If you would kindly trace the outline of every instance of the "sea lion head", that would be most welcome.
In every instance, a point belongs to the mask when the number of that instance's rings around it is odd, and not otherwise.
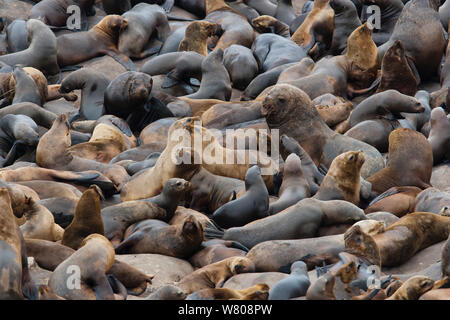
[[[367,259],[369,262],[381,267],[381,257],[379,249],[376,243],[373,238],[369,235],[363,232],[360,226],[356,225],[357,226],[353,226],[346,231],[344,235],[345,251],[355,255],[362,258]]]
[[[190,190],[191,186],[190,182],[180,178],[170,178],[164,185],[163,190],[162,192],[168,196],[170,198],[180,198],[186,191]]]
[[[254,272],[255,268],[255,266],[253,262],[249,259],[244,257],[232,257],[234,258],[229,258],[230,265],[230,269],[233,274],[237,274],[244,273]]]
[[[260,168],[256,165],[254,165],[247,170],[245,177],[245,182],[246,188],[258,183],[262,181]]]
[[[265,117],[269,127],[278,127],[292,119],[298,120],[311,121],[311,119],[317,119],[320,117],[316,109],[312,105],[312,103],[308,95],[302,90],[287,84],[278,84],[268,91],[262,105],[261,112],[264,117]]]
[[[191,36],[199,36],[202,38],[207,38],[219,33],[223,31],[220,24],[213,23],[206,21],[194,21],[190,23],[189,23],[187,27],[186,28],[185,34]]]
[[[423,276],[414,276],[406,281],[398,290],[403,291],[401,290],[405,290],[406,297],[410,300],[416,300],[422,295],[433,288],[434,282],[433,280],[427,277]]]
[[[104,28],[108,28],[115,31],[119,31],[125,29],[128,25],[128,20],[118,15],[108,15],[102,19],[98,24],[100,27]]]
[[[189,238],[193,240],[196,239],[198,240],[198,244],[199,246],[203,239],[203,227],[202,225],[194,215],[190,215],[184,219],[183,224],[182,231],[184,236]]]
[[[308,271],[306,263],[302,261],[295,261],[291,266],[290,270],[293,272],[295,271],[300,273],[307,274]]]
[[[339,169],[345,171],[349,175],[359,177],[361,169],[365,161],[365,157],[363,151],[349,151],[342,154],[335,158],[333,161]],[[331,172],[331,167],[330,170]]]
[[[286,175],[293,176],[297,178],[299,177],[303,177],[303,173],[301,165],[301,161],[300,157],[296,154],[292,153],[286,158],[283,170],[283,175],[286,176]]]
[[[267,284],[258,284],[256,285],[251,287],[240,291],[244,294],[241,300],[267,300],[269,296],[269,292],[270,288]]]
[[[352,32],[347,41],[347,51],[346,55],[358,68],[363,69],[368,69],[372,68],[377,67],[378,63],[378,51],[377,47],[372,38],[372,31],[366,22]]]

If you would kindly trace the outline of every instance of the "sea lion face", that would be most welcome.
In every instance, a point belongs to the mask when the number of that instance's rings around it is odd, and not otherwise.
[[[254,272],[255,268],[254,264],[250,259],[243,257],[239,257],[235,258],[231,258],[232,260],[231,266],[230,268],[234,275],[235,274],[246,273],[250,272]]]
[[[245,176],[245,179],[246,185],[252,185],[256,183],[260,180],[259,177],[261,176],[261,172],[260,168],[256,165],[253,166],[247,170],[247,172]]]
[[[125,29],[128,25],[128,20],[118,15],[109,15],[99,22],[100,26],[104,25],[108,27],[112,30],[121,30]]]
[[[270,126],[278,127],[293,118],[293,112],[300,117],[300,120],[307,119],[309,113],[304,111],[310,111],[307,109],[312,109],[311,105],[311,101],[304,91],[290,85],[285,85],[281,84],[274,87],[268,92],[261,109],[262,115],[265,116],[266,120]]]
[[[189,215],[184,221],[182,231],[183,229],[183,234],[187,235],[194,236],[200,233],[203,234],[203,229],[202,225],[193,215]],[[204,237],[199,237],[200,240]]]
[[[133,72],[132,77],[128,80],[129,87],[128,92],[130,99],[138,101],[146,100],[151,92],[153,83],[153,79],[148,75],[138,72]]]
[[[58,116],[57,117],[54,122],[51,129],[59,133],[57,137],[54,138],[65,140],[64,141],[66,146],[70,146],[71,144],[70,129],[68,121],[68,118],[66,114],[62,114]]]
[[[180,195],[187,191],[191,188],[191,183],[183,179],[177,178],[172,178],[168,180],[164,186],[164,188],[163,192],[168,192],[169,196],[174,195]]]
[[[291,272],[295,271],[293,270],[298,270],[298,271],[306,274],[307,272],[307,266],[305,262],[301,261],[295,261],[291,266]]]
[[[427,277],[421,276],[416,276],[411,278],[405,282],[407,296],[413,299],[420,297],[420,296],[433,288],[434,282],[433,280]]]
[[[301,160],[295,153],[291,153],[287,158],[285,162],[284,169],[284,174],[286,175],[303,176],[303,174],[301,166]]]

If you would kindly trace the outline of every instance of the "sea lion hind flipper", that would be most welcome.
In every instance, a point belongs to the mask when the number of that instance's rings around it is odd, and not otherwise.
[[[127,122],[124,120],[120,118],[113,118],[112,120],[111,118],[111,123],[119,129],[130,138],[132,136],[132,132]]]
[[[234,248],[247,252],[251,251],[246,247],[240,243],[236,241],[231,241],[231,245],[230,248]]]
[[[132,60],[127,56],[119,52],[113,51],[114,50],[109,50],[104,52],[111,57],[119,63],[126,68],[127,71],[136,71],[135,65],[134,64]]]
[[[166,89],[171,88],[179,84],[179,83],[183,81],[179,79],[175,76],[174,77],[175,71],[176,70],[172,70],[168,73],[167,73],[161,86],[161,88]]]
[[[166,11],[164,12],[169,13],[172,9],[174,5],[175,0],[167,0],[160,6]]]

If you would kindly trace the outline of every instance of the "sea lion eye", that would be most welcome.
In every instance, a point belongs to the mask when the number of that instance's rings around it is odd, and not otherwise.
[[[177,186],[181,186],[181,182],[179,180],[176,184]]]
[[[351,155],[349,158],[350,161],[353,161],[354,159],[354,155]]]
[[[278,97],[278,101],[283,104],[287,102],[286,101],[285,99],[280,97],[279,99]]]

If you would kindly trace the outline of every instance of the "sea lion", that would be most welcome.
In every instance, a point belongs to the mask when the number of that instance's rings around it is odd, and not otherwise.
[[[393,131],[389,137],[389,160],[387,166],[383,169],[369,177],[366,180],[372,184],[372,190],[377,193],[380,194],[393,187],[406,186],[415,186],[424,189],[430,187],[430,180],[432,171],[433,159],[433,155],[431,145],[422,134],[407,128],[401,128]],[[406,161],[406,159],[414,159],[414,161]]]
[[[100,189],[96,186],[93,186],[84,192],[79,201],[75,210],[74,218],[69,226],[65,230],[61,243],[76,250],[79,248],[83,240],[88,236],[92,234],[97,234],[104,235],[105,233],[100,211],[100,199],[103,195]]]
[[[366,0],[361,2],[368,5],[375,5],[379,7],[381,15],[379,28],[376,33],[375,31],[372,36],[377,46],[381,46],[382,45],[389,40],[395,27],[397,21],[399,17],[403,10],[405,1],[397,0]]]
[[[428,291],[421,296],[420,296],[419,300],[449,300],[450,298],[450,289],[448,288],[444,288],[446,289],[433,289],[429,291]]]
[[[193,21],[186,26],[185,33],[183,40],[179,43],[178,51],[191,51],[196,52],[203,55],[203,56],[207,56],[208,54],[207,42],[208,38],[216,34],[220,31],[220,25],[206,21]]]
[[[417,187],[394,187],[389,189],[376,198],[370,202],[369,206],[365,209],[365,213],[368,214],[376,212],[389,212],[393,214],[398,217],[402,217],[406,214],[414,212],[416,196],[423,190]],[[416,210],[419,211],[425,211],[423,210]]]
[[[202,289],[195,292],[187,296],[185,300],[266,300],[269,295],[269,286],[265,284],[259,284],[245,289],[239,290],[235,290],[227,288],[214,288]]]
[[[329,52],[334,55],[338,55],[342,53],[345,49],[347,45],[347,40],[351,33],[362,24],[358,14],[356,6],[349,0],[333,0],[329,2],[331,7],[334,11],[334,30],[331,45]],[[374,34],[371,35],[374,37]]]
[[[440,107],[435,108],[431,111],[430,122],[431,129],[428,138],[430,144],[433,152],[433,161],[434,165],[450,160],[450,121],[447,117],[445,111]]]
[[[101,212],[106,237],[115,245],[119,244],[123,239],[124,232],[130,225],[146,219],[156,219],[164,221],[169,221],[171,217],[167,214],[166,210],[159,207],[153,203],[145,201],[127,201],[122,203],[104,208]]]
[[[411,0],[403,9],[396,23],[390,39],[379,48],[379,60],[381,62],[387,49],[392,45],[395,40],[400,40],[404,46],[406,53],[416,68],[422,80],[427,80],[436,73],[441,62],[442,57],[445,50],[445,44],[444,31],[437,12],[439,5],[439,1],[435,0]],[[420,42],[420,46],[416,45]]]
[[[54,218],[51,212],[43,206],[37,203],[32,199],[28,200],[28,205],[29,209],[25,213],[26,220],[25,224],[21,225],[20,229],[24,237],[24,238],[39,239],[53,241],[57,241],[62,239],[64,231],[59,225],[55,224]]]
[[[71,155],[67,149],[71,146],[69,127],[66,114],[60,114],[54,122],[51,129],[41,137],[36,150],[36,163],[40,166],[46,168],[51,168],[59,170],[64,170],[64,169],[77,171],[90,170],[97,170],[101,172],[120,188],[129,178],[129,177],[124,168],[120,166],[112,164],[105,164]]]
[[[414,97],[402,93],[396,90],[391,89],[373,95],[365,99],[354,109],[349,118],[349,123],[350,127],[354,127],[359,123],[366,120],[384,118],[391,119],[396,117],[401,118],[400,112],[409,113],[421,113],[425,111],[425,108],[421,102],[421,101]]]
[[[272,215],[282,211],[301,200],[310,197],[309,185],[307,180],[304,176],[302,169],[302,162],[299,156],[292,152],[286,159],[283,172],[283,180],[279,190],[279,198],[277,201],[270,203],[268,213]]]
[[[27,49],[28,45],[29,45],[28,40],[28,32],[26,26],[26,21],[21,19],[16,19],[10,23],[6,28],[6,37],[8,49],[8,53],[13,53],[21,51]]]
[[[321,184],[320,188],[314,196],[314,198],[321,200],[345,200],[359,206],[360,196],[360,174],[361,168],[365,161],[364,153],[357,151],[349,151],[338,156],[332,161],[331,166]]]
[[[122,17],[117,15],[108,15],[88,31],[66,34],[57,37],[57,60],[60,67],[77,64],[101,55],[109,55],[120,63],[128,70],[134,71],[134,66],[130,59],[118,50],[117,45],[120,31],[127,27],[128,21]]]
[[[243,250],[244,247],[232,241],[227,241],[219,240],[215,239],[215,240],[206,241],[202,243],[202,248],[189,258],[189,262],[192,264],[194,268],[201,268],[203,267],[231,257],[244,256],[246,255],[247,251]]]
[[[258,63],[260,72],[266,72],[279,66],[294,62],[298,62],[307,56],[307,51],[291,40],[275,34],[265,33],[258,36],[253,43],[251,49]]]
[[[264,218],[253,222],[242,227],[231,228],[225,231],[222,238],[225,240],[233,240],[239,242],[248,248],[251,248],[260,242],[271,240],[286,240],[293,239],[310,238],[315,236],[320,226],[344,223],[350,223],[366,219],[363,211],[354,205],[348,202],[340,200],[322,201],[315,199],[309,198],[300,201],[296,204],[275,215]]]
[[[307,180],[309,185],[309,189],[312,196],[318,191],[323,180],[324,176],[319,170],[309,155],[300,145],[296,140],[284,134],[281,137],[281,143],[282,147],[281,151],[283,155],[294,153],[300,158],[302,171]],[[285,157],[287,162],[286,155]]]
[[[72,300],[114,300],[114,294],[106,274],[110,269],[114,262],[114,250],[110,242],[103,236],[96,234],[92,234],[83,241],[79,249],[56,267],[51,276],[48,283],[54,293],[64,298]],[[68,279],[74,271],[72,266],[78,266],[78,270],[80,274],[81,287],[72,289],[67,287]]]
[[[0,62],[3,62],[11,66],[18,65],[22,65],[35,68],[41,71],[46,75],[56,75],[60,70],[57,61],[57,42],[55,36],[48,26],[47,26],[41,21],[34,19],[27,20],[27,25],[28,36],[30,40],[30,44],[27,49],[18,52],[0,56]]]
[[[386,228],[385,232],[370,236],[360,230],[360,226],[355,226],[346,231],[345,238],[345,243],[346,251],[366,259],[376,265],[386,267],[391,267],[399,265],[405,262],[409,259],[418,251],[431,245],[447,239],[450,231],[450,217],[441,216],[432,213],[418,212],[414,212],[403,217],[399,221]]]
[[[170,32],[170,26],[165,12],[159,5],[151,5],[147,3],[139,3],[122,15],[128,22],[127,27],[121,30],[118,41],[118,50],[130,58],[139,59],[145,58],[153,53],[154,49],[145,49],[154,31],[156,31],[158,40],[164,42],[167,38]]]
[[[334,158],[340,154],[348,151],[359,150],[364,153],[366,160],[361,170],[361,177],[366,178],[384,167],[384,163],[380,153],[373,147],[353,139],[334,132],[324,123],[317,111],[312,105],[311,100],[305,92],[292,86],[285,84],[279,84],[272,88],[268,93],[263,103],[262,112],[266,119],[269,128],[280,129],[280,135],[287,134],[298,142],[305,151],[309,154],[316,165],[322,163],[329,167]]]
[[[168,284],[160,287],[149,295],[146,299],[147,300],[185,300],[186,296],[187,296],[186,293],[176,286]]]
[[[227,5],[224,0],[206,0],[206,16],[204,20],[208,21],[212,23],[220,24],[223,31],[223,33],[217,42],[214,48],[216,50],[220,48],[224,50],[232,44],[239,44],[248,47],[250,47],[254,37],[254,31],[253,29],[244,16]]]
[[[240,45],[234,44],[225,49],[223,63],[229,74],[232,84],[233,88],[241,90],[245,90],[250,82],[254,79],[258,72],[258,65],[250,49]]]
[[[391,89],[397,90],[401,93],[412,96],[414,96],[417,91],[418,86],[420,82],[420,76],[415,66],[408,57],[403,44],[401,40],[395,40],[387,50],[383,58],[381,65],[381,79],[376,92],[382,92]]]
[[[21,67],[15,66],[13,68],[13,72],[15,83],[14,97],[12,101],[12,104],[25,102],[29,102],[34,103],[41,106],[42,98],[40,92],[35,82],[32,77],[27,74]]]
[[[27,151],[33,149],[37,146],[39,140],[38,127],[36,123],[28,116],[24,115],[8,114],[0,118],[0,156],[4,158],[3,164],[1,163],[2,167],[11,165],[21,156]]]
[[[156,220],[144,220],[130,227],[131,234],[127,237],[115,249],[116,254],[134,254],[145,253],[160,254],[180,258],[187,258],[197,251],[200,247],[203,237],[203,227],[194,216],[189,216],[184,220],[182,224],[170,225],[162,221]]]
[[[1,299],[8,299],[8,300],[29,298],[27,299],[37,299],[37,293],[29,271],[25,243],[22,235],[16,222],[14,214],[11,205],[11,199],[7,188],[0,188],[0,219],[2,227],[0,234],[0,246],[1,258],[0,262],[1,270],[0,295]]]
[[[434,281],[427,277],[421,276],[414,276],[406,281],[393,295],[385,300],[419,300],[419,298],[428,291],[432,289]]]
[[[188,294],[190,294],[196,291],[207,288],[221,288],[227,279],[234,275],[243,273],[254,272],[254,264],[248,259],[244,257],[232,257],[227,259],[214,263],[199,269],[181,279],[182,280],[174,284]]]
[[[415,206],[414,210],[421,212],[431,212],[437,214],[439,214],[444,207],[444,212],[446,207],[450,207],[450,189],[448,188],[441,190],[434,188],[427,188],[418,194],[415,199]]]
[[[72,6],[77,6],[79,9],[81,22],[85,30],[88,27],[87,16],[95,14],[93,7],[95,0],[42,0],[35,4],[31,9],[29,15],[29,19],[39,19],[49,26],[58,27],[66,26],[68,20],[71,15],[71,11],[67,9]]]
[[[202,79],[199,90],[192,94],[185,96],[186,98],[195,99],[217,99],[227,101],[230,99],[232,90],[230,77],[227,70],[223,64],[223,50],[219,48],[209,54],[203,61],[201,66],[202,74]]]
[[[79,116],[81,119],[92,120],[97,120],[104,112],[103,101],[104,103],[104,94],[110,82],[108,78],[99,71],[88,68],[82,68],[70,73],[68,76],[64,78],[59,88],[59,92],[66,94],[76,90],[81,89],[81,102]],[[75,119],[72,116],[72,121]]]
[[[292,36],[290,39],[300,46],[308,48],[308,52],[314,46],[316,46],[313,54],[317,57],[321,55],[325,51],[330,49],[333,37],[335,12],[330,5],[330,0],[321,0],[317,1],[314,1],[314,5],[312,9],[308,14],[305,20]]]
[[[310,281],[308,276],[306,264],[302,261],[296,261],[291,266],[291,271],[290,275],[286,278],[278,282],[270,289],[269,294],[269,300],[286,300],[297,297],[305,296],[310,284]]]
[[[25,102],[26,103],[21,103],[8,106],[0,109],[0,118],[1,118],[8,114],[25,115],[33,119],[37,124],[46,128],[50,128],[57,116],[53,113],[44,109],[33,103]]]
[[[252,221],[266,217],[268,215],[269,203],[269,195],[266,187],[261,177],[261,172],[259,166],[252,166],[247,172],[245,178],[245,185],[246,193],[238,199],[230,201],[218,209],[213,213],[212,218],[218,225],[224,228],[239,227],[244,225]]]
[[[190,198],[190,202],[189,207],[200,212],[211,213],[211,214],[231,200],[237,194],[245,192],[245,183],[241,180],[212,174],[208,170],[201,168],[190,180],[191,187]]]
[[[318,112],[321,117],[329,127],[335,130],[336,126],[347,120],[349,116],[353,110],[353,103],[342,98],[335,96],[331,94],[325,94],[314,99],[312,102],[317,109]]]

